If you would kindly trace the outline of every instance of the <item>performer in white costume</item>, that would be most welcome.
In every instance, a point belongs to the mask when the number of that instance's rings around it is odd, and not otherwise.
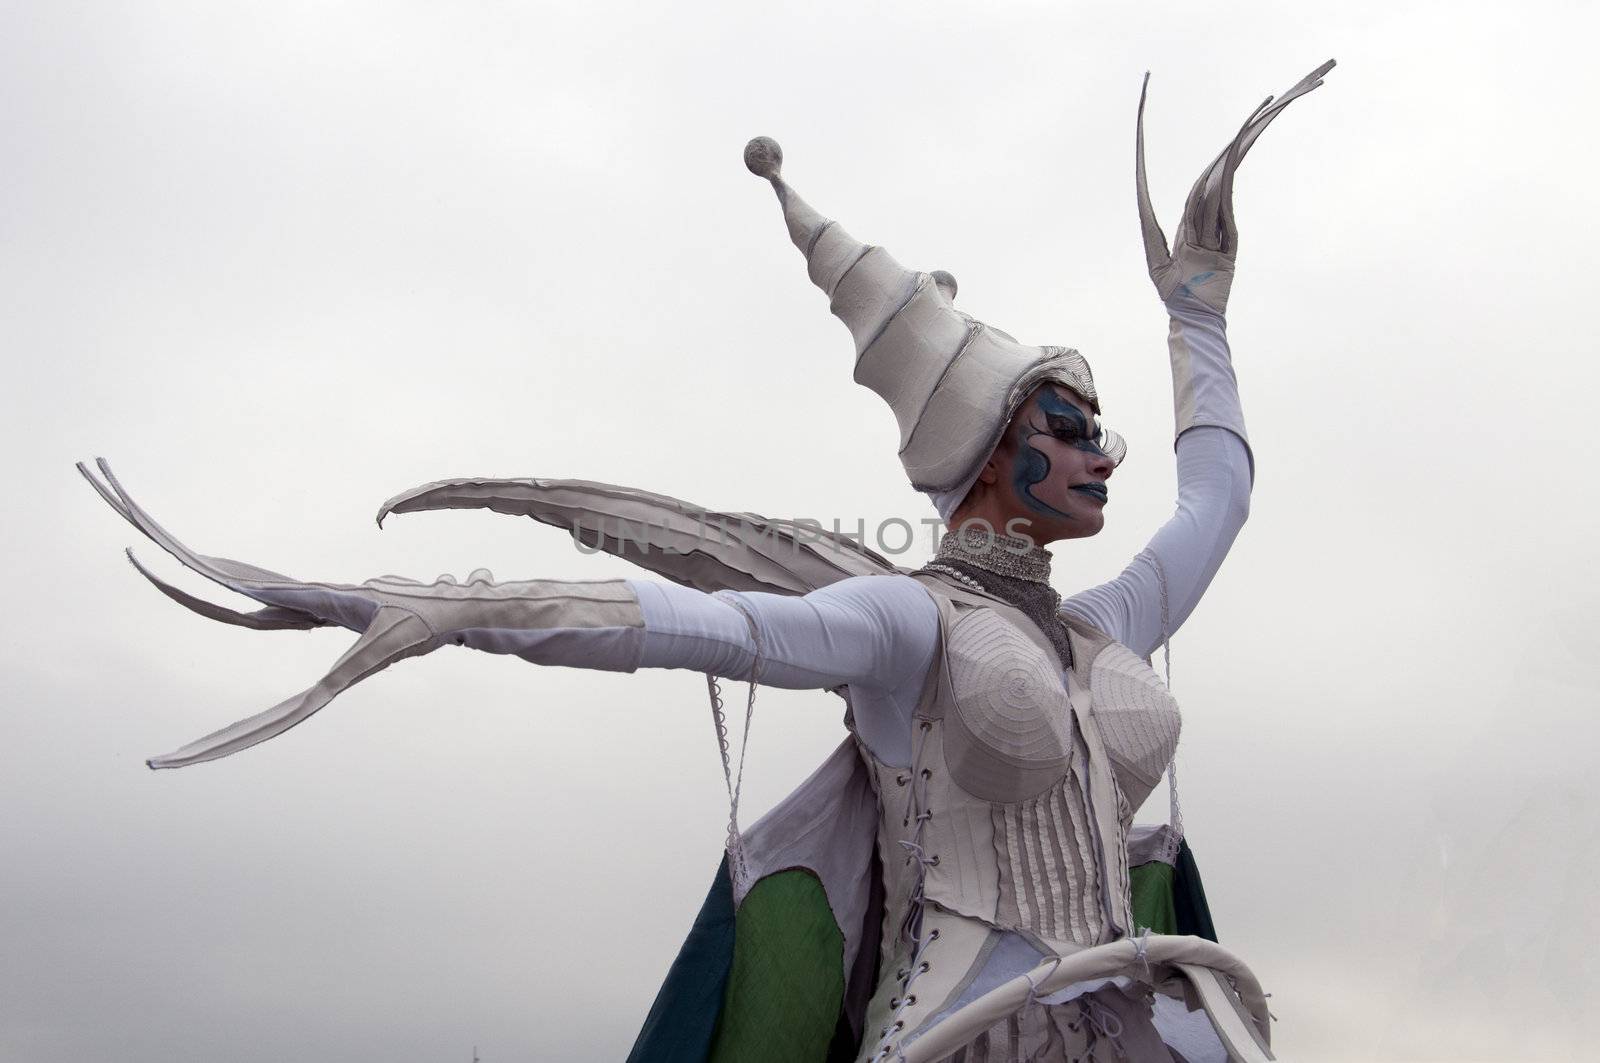
[[[878,975],[861,1030],[858,1060],[1271,1059],[1264,994],[1245,964],[1213,941],[1141,932],[1132,919],[1128,871],[1132,818],[1172,760],[1180,724],[1176,705],[1147,661],[1196,606],[1247,516],[1253,468],[1223,323],[1237,244],[1230,196],[1234,170],[1257,136],[1287,103],[1319,85],[1331,61],[1258,110],[1195,184],[1170,249],[1146,193],[1140,97],[1136,197],[1150,272],[1170,317],[1178,484],[1177,511],[1117,578],[1063,599],[1050,586],[1052,556],[1043,544],[1099,532],[1111,474],[1126,452],[1121,439],[1099,425],[1100,400],[1085,358],[1068,348],[1026,346],[956,310],[953,277],[908,270],[813,211],[783,179],[778,145],[761,137],[746,147],[746,165],[776,189],[790,236],[856,342],[855,379],[886,399],[899,421],[903,466],[951,527],[928,566],[908,573],[838,536],[814,550],[749,515],[720,517],[731,538],[709,545],[676,499],[579,481],[443,481],[394,498],[381,513],[478,506],[579,529],[605,515],[654,520],[659,554],[651,559],[589,525],[587,537],[672,579],[496,582],[485,572],[425,584],[388,576],[358,585],[310,583],[190,551],[144,514],[101,461],[104,482],[83,470],[114,509],[188,566],[266,606],[246,615],[199,600],[146,574],[169,595],[208,617],[258,628],[347,626],[361,637],[325,678],[299,696],[149,763],[172,768],[225,756],[282,732],[326,705],[339,691],[395,661],[453,643],[542,663],[615,670],[681,668],[781,687],[841,690],[847,696],[854,746],[820,774],[867,770],[871,831],[883,869],[881,940],[847,940],[846,967],[862,948],[876,948]],[[729,836],[736,891],[788,844],[762,825]],[[842,928],[860,924],[861,885],[813,860]]]

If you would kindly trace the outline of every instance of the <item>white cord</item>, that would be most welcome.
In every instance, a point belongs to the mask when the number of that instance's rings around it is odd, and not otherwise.
[[[1156,572],[1160,591],[1161,613],[1161,642],[1164,660],[1165,682],[1170,695],[1172,687],[1170,637],[1170,611],[1168,585],[1164,567],[1158,554],[1148,548],[1141,552],[1151,560]],[[1184,831],[1181,806],[1179,797],[1176,762],[1177,754],[1175,747],[1172,759],[1167,766],[1169,789],[1169,822],[1172,837],[1169,847],[1169,855],[1175,859],[1177,844],[1184,838]]]
[[[730,803],[730,810],[725,847],[729,857],[729,867],[736,897],[747,888],[749,873],[746,862],[737,818],[745,763],[756,695],[763,663],[762,641],[758,624],[744,603],[728,592],[717,592],[714,596],[738,609],[746,621],[751,633],[754,651],[749,680],[746,714],[736,777],[732,769],[725,711],[717,678],[713,673],[706,673],[712,716]]]

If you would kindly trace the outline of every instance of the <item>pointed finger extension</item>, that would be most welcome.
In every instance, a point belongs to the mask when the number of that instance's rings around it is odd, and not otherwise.
[[[404,658],[427,652],[436,638],[423,621],[410,611],[387,605],[377,611],[365,633],[319,682],[297,695],[253,717],[247,718],[165,755],[151,758],[146,762],[151,769],[176,768],[221,758],[277,736],[310,717],[354,684]]]
[[[1147,265],[1152,274],[1171,261],[1167,240],[1155,215],[1149,192],[1146,171],[1143,118],[1148,86],[1149,75],[1146,71],[1142,84],[1136,123],[1136,196]]]

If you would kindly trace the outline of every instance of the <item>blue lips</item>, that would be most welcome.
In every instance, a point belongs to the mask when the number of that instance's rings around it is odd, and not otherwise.
[[[1109,497],[1106,485],[1102,481],[1071,486],[1071,490],[1077,491],[1096,499],[1103,504],[1107,502]]]

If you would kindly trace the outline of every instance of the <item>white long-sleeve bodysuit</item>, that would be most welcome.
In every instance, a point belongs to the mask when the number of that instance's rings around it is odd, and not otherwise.
[[[206,616],[252,627],[307,627],[336,622],[363,635],[320,683],[302,694],[151,763],[163,767],[215,758],[280,733],[318,709],[345,687],[396,660],[452,643],[540,663],[625,671],[646,667],[684,668],[739,680],[751,675],[760,643],[760,682],[785,688],[848,688],[856,733],[876,761],[891,768],[913,766],[912,717],[939,645],[940,609],[923,584],[906,575],[859,575],[800,596],[729,591],[707,594],[675,584],[642,580],[493,582],[486,573],[474,573],[463,586],[445,578],[428,585],[386,576],[358,586],[301,582],[248,565],[196,554],[173,539],[140,509],[102,465],[108,484],[91,480],[114,508],[186,565],[268,606],[248,616],[206,603],[156,581],[171,596]],[[1252,468],[1221,316],[1181,292],[1168,302],[1177,430],[1178,501],[1175,513],[1118,577],[1065,599],[1061,607],[1139,655],[1147,655],[1189,615],[1217,570],[1247,514]],[[1009,931],[984,965],[1006,973],[1039,953]],[[1053,1006],[1069,998],[1054,994],[1036,1003]],[[1185,1059],[1209,1058],[1189,1050]]]
[[[638,597],[646,624],[637,666],[687,668],[736,679],[748,676],[756,650],[746,615],[723,598],[736,597],[759,625],[763,648],[762,683],[795,690],[849,685],[857,734],[882,762],[896,766],[910,766],[912,714],[938,643],[938,610],[925,589],[910,576],[859,576],[798,597],[763,593],[723,592],[713,596],[671,584],[633,580],[627,582]],[[1066,599],[1061,607],[1144,656],[1162,641],[1159,563],[1167,578],[1171,628],[1175,629],[1191,611],[1218,568],[1246,515],[1251,484],[1245,443],[1227,429],[1204,425],[1187,431],[1178,441],[1178,502],[1175,514],[1117,578]]]
[[[688,668],[731,678],[748,677],[757,651],[750,626],[758,626],[762,651],[761,682],[784,688],[832,688],[847,684],[856,734],[880,762],[897,767],[913,766],[913,715],[938,648],[939,612],[927,589],[907,575],[853,577],[800,596],[726,591],[710,595],[673,584],[629,580],[645,621],[636,653],[616,650],[607,666]],[[1194,610],[1247,517],[1253,470],[1221,318],[1196,303],[1179,299],[1170,304],[1179,434],[1176,445],[1178,498],[1174,514],[1116,578],[1063,599],[1061,608],[1146,657]],[[976,978],[998,980],[1030,965],[1038,954],[1020,938],[1008,932]],[[1190,1026],[1184,1057],[1199,1061],[1226,1058],[1209,1029]],[[1066,989],[1039,1004],[1055,1004],[1094,990],[1091,983]],[[1178,1013],[1168,1009],[1169,1037]]]
[[[615,640],[602,631],[565,630],[549,632],[547,648],[521,644],[516,652],[540,662],[633,671],[639,667],[683,668],[730,678],[747,678],[756,655],[750,620],[758,625],[763,649],[761,683],[789,689],[830,689],[847,684],[858,736],[883,763],[902,767],[911,763],[911,716],[938,642],[938,612],[933,600],[914,578],[896,575],[853,577],[801,596],[727,591],[712,595],[674,584],[645,580],[625,581],[639,602],[644,621],[642,639]],[[1211,581],[1247,516],[1252,472],[1222,318],[1199,303],[1179,298],[1169,302],[1181,434],[1176,443],[1178,497],[1176,511],[1118,577],[1064,599],[1061,607],[1145,657],[1163,638],[1161,578],[1166,577],[1168,635],[1184,622]]]

